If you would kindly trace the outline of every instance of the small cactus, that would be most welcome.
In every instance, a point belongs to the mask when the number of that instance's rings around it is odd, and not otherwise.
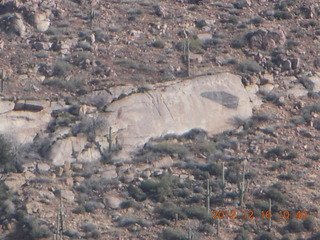
[[[112,137],[112,133],[111,132],[112,128],[110,126],[109,129],[109,135],[107,136],[107,140],[109,144],[108,150],[110,154],[112,150],[112,140],[113,142]]]
[[[224,196],[226,184],[225,181],[225,174],[224,161],[222,164],[222,179],[220,183],[221,193],[222,206],[223,204],[224,206]]]
[[[6,71],[3,69],[1,69],[0,74],[0,79],[1,83],[0,84],[0,89],[2,93],[4,89],[4,82],[7,78],[6,75]]]
[[[245,180],[245,163],[244,161],[243,166],[242,177],[241,182],[238,176],[238,184],[237,182],[238,189],[239,199],[240,201],[239,205],[242,206],[243,206],[245,193],[246,193],[248,185]]]
[[[91,7],[89,14],[90,26],[90,30],[94,29],[93,28],[93,21],[95,17],[95,13],[96,14],[94,10],[92,4]]]
[[[210,210],[210,199],[211,195],[212,187],[210,187],[210,182],[208,178],[207,180],[207,185],[206,200],[206,206],[208,213]]]

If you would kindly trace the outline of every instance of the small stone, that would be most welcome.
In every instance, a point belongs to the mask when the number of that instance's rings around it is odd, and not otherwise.
[[[37,169],[38,173],[42,174],[48,172],[50,170],[50,166],[48,164],[44,163],[38,163],[37,165]]]
[[[282,65],[281,71],[284,72],[284,71],[288,71],[292,68],[292,64],[290,60],[285,60]]]
[[[61,190],[61,194],[62,198],[70,202],[74,202],[75,196],[75,195],[72,191],[68,190]]]

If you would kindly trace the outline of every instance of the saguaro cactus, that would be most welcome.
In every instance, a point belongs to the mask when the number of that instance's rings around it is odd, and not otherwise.
[[[186,31],[184,31],[185,39],[186,39],[184,45],[184,59],[186,63],[187,69],[187,76],[190,77],[190,47],[189,38]]]
[[[188,238],[186,239],[191,240],[195,239],[194,238],[194,234],[191,229],[190,227],[188,233]]]
[[[242,206],[244,201],[244,197],[247,190],[247,184],[245,180],[245,161],[243,164],[242,178],[240,181],[239,177],[239,173],[238,176],[238,182],[237,182],[239,198],[240,202],[239,205]]]
[[[107,140],[109,144],[108,150],[110,154],[112,150],[112,140],[113,142],[112,137],[112,133],[111,132],[112,128],[110,126],[109,129],[109,135],[107,136]]]
[[[206,206],[208,213],[210,210],[210,200],[212,188],[210,186],[210,182],[208,178],[207,181],[207,185],[206,200]]]
[[[272,225],[272,217],[270,217],[268,221],[268,229],[270,232]],[[269,213],[271,213],[272,203],[270,198],[269,201]]]
[[[59,211],[57,215],[57,219],[56,234],[54,236],[54,240],[63,240],[63,237],[62,237],[64,230],[64,214],[63,205],[62,196],[60,193],[60,202]]]
[[[89,14],[90,26],[90,30],[94,29],[93,28],[93,21],[95,17],[95,11],[94,11],[92,3],[91,2],[91,6]]]
[[[0,85],[0,89],[2,93],[4,89],[4,82],[6,79],[6,71],[3,69],[1,69],[0,74],[0,82],[1,80]]]
[[[221,193],[222,206],[223,204],[224,206],[224,196],[226,184],[225,181],[225,174],[224,161],[222,164],[222,179],[220,183]]]

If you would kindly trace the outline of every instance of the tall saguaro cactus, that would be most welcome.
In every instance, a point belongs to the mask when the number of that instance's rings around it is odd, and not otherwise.
[[[225,172],[224,161],[222,164],[222,179],[220,183],[221,193],[222,206],[223,204],[224,206],[224,196],[226,184],[225,181]]]
[[[187,76],[190,77],[190,44],[188,35],[186,31],[184,31],[185,38],[184,49],[184,59],[186,63],[187,69]]]
[[[57,219],[56,234],[54,236],[54,240],[63,240],[63,236],[62,236],[65,229],[64,228],[64,214],[63,205],[62,196],[60,193],[60,202],[59,211],[57,215]]]
[[[210,210],[210,200],[212,188],[210,186],[210,182],[208,178],[207,181],[207,185],[206,200],[206,206],[208,213]]]
[[[109,128],[109,135],[107,136],[107,140],[109,144],[108,151],[110,154],[112,150],[112,140],[113,142],[112,137],[112,133],[111,132],[112,128],[110,126]]]
[[[247,186],[248,186],[245,180],[245,162],[243,162],[243,168],[241,181],[239,178],[239,173],[238,176],[238,182],[237,182],[239,198],[240,202],[239,205],[242,206],[243,206],[244,201],[244,197],[247,190]]]
[[[272,217],[270,217],[268,221],[268,229],[270,232],[272,225]],[[271,213],[272,204],[271,199],[270,197],[269,202],[269,213]]]
[[[3,92],[4,88],[4,82],[6,79],[6,71],[3,69],[1,69],[0,74],[0,82],[1,80],[0,85],[0,91]]]
[[[93,8],[93,4],[91,2],[91,6],[89,14],[90,26],[90,30],[94,29],[93,28],[93,23],[95,16],[95,12]]]

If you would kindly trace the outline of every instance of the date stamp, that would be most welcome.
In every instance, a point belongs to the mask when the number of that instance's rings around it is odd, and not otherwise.
[[[231,211],[218,211],[216,210],[211,212],[213,213],[212,219],[270,219],[275,215],[277,214],[280,219],[293,219],[291,218],[306,219],[310,214],[306,211],[299,211],[295,212],[285,211],[263,211],[257,212],[251,211],[251,210],[238,212],[233,210]]]

